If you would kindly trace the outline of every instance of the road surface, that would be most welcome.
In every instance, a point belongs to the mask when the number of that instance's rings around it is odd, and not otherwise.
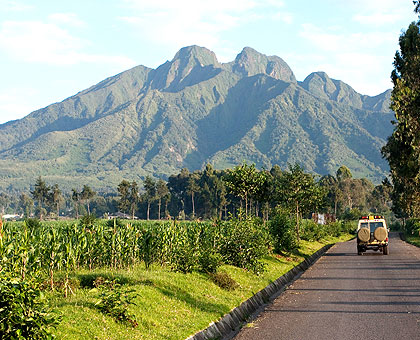
[[[360,256],[357,255],[356,240],[337,244],[332,248],[311,267],[266,309],[258,318],[243,328],[234,340],[335,340],[358,339],[369,340],[390,339],[394,340],[413,339],[420,339],[420,249],[407,244],[399,239],[398,234],[390,234],[389,255],[385,256],[379,252],[369,251]]]

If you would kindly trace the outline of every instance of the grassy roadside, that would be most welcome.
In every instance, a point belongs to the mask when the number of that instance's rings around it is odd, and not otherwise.
[[[310,255],[325,245],[351,239],[353,235],[344,235],[339,238],[328,238],[320,242],[313,242],[301,241],[298,253],[281,256],[269,256],[264,259],[266,266],[266,271],[258,276],[244,270],[232,266],[224,265],[219,270],[227,273],[239,284],[238,288],[232,291],[225,290],[213,283],[208,275],[195,272],[188,274],[172,272],[160,266],[152,266],[148,271],[142,266],[120,271],[98,270],[93,272],[83,271],[78,272],[74,276],[80,281],[86,276],[116,277],[128,287],[134,290],[138,295],[134,301],[137,305],[129,307],[129,312],[134,315],[138,323],[136,328],[115,322],[112,318],[99,312],[95,306],[99,296],[98,290],[89,288],[74,288],[74,294],[65,299],[61,292],[49,293],[49,298],[58,313],[62,314],[63,318],[55,333],[58,339],[124,339],[177,340],[184,339],[198,331],[207,327],[211,321],[215,321],[292,268],[302,261],[305,257]]]
[[[419,236],[409,235],[406,234],[405,237],[405,241],[418,247],[420,247],[420,238]]]

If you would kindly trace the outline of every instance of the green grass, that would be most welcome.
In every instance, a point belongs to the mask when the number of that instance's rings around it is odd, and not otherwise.
[[[420,247],[420,238],[419,236],[409,235],[406,234],[406,241],[411,244],[416,245],[414,246]]]
[[[102,314],[96,309],[95,304],[99,298],[99,292],[96,288],[82,287],[74,288],[74,294],[65,299],[61,291],[47,293],[57,313],[63,314],[63,318],[55,333],[58,339],[124,339],[177,340],[184,339],[202,329],[206,328],[210,322],[215,321],[285,273],[326,244],[349,240],[352,236],[346,235],[339,238],[329,238],[320,242],[311,242],[301,241],[299,251],[283,256],[269,256],[264,259],[266,270],[263,274],[257,276],[247,271],[232,266],[224,265],[219,270],[227,273],[239,284],[239,288],[233,291],[224,290],[220,288],[211,281],[209,275],[195,272],[188,274],[177,273],[157,265],[145,271],[144,266],[137,266],[128,270],[112,271],[104,269],[91,272],[84,270],[71,275],[83,282],[83,278],[90,275],[97,276],[116,277],[129,288],[135,290],[138,296],[135,300],[136,305],[129,308],[129,312],[135,315],[139,325],[135,328],[116,322],[110,317]]]

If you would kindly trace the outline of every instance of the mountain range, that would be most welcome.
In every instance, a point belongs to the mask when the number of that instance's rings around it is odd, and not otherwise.
[[[180,49],[173,58],[155,69],[138,66],[107,79],[62,101],[33,112],[23,118],[0,125],[0,189],[28,189],[40,174],[49,184],[56,183],[67,190],[87,183],[98,190],[114,190],[122,179],[140,180],[147,175],[165,178],[185,167],[192,171],[210,163],[217,169],[232,167],[244,161],[268,169],[277,164],[284,169],[289,164],[299,163],[308,171],[322,175],[335,172],[341,164],[348,166],[355,177],[366,177],[378,183],[388,173],[388,164],[381,158],[380,149],[392,131],[393,112],[389,110],[390,90],[373,97],[360,94],[342,81],[332,79],[324,72],[313,72],[302,81],[297,81],[290,67],[281,58],[262,54],[249,47],[244,48],[231,63],[220,63],[213,52],[203,47],[191,46]]]

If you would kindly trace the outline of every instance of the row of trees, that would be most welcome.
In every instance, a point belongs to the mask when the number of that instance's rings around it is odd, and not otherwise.
[[[390,209],[390,195],[393,188],[387,179],[382,184],[375,186],[367,179],[355,179],[348,168],[343,166],[338,169],[335,176],[329,175],[319,178],[306,172],[296,164],[283,171],[277,165],[269,170],[258,170],[255,166],[244,163],[232,169],[216,170],[209,164],[204,170],[191,172],[183,168],[179,174],[170,176],[167,181],[154,179],[148,176],[140,184],[135,181],[122,180],[113,194],[97,194],[86,184],[80,191],[73,189],[71,193],[62,193],[58,185],[48,186],[40,176],[36,181],[34,187],[30,194],[22,193],[19,199],[14,201],[10,196],[0,195],[0,205],[7,206],[29,217],[33,211],[41,219],[48,214],[52,218],[62,215],[77,217],[93,212],[99,217],[106,213],[113,214],[119,211],[133,217],[137,216],[143,219],[158,219],[172,217],[182,219],[211,218],[215,217],[220,219],[227,218],[229,214],[236,215],[240,209],[247,215],[259,216],[267,220],[273,207],[280,206],[296,215],[297,219],[312,212],[329,212],[341,217],[352,212],[357,215],[363,211],[384,212]]]
[[[396,53],[394,61],[394,69],[391,76],[394,85],[391,97],[391,108],[395,113],[394,130],[382,150],[383,156],[388,160],[394,189],[392,193],[393,209],[397,216],[420,218],[420,21],[411,23],[407,30],[401,34],[399,41],[400,49]],[[420,1],[413,1],[415,6],[415,12],[420,14]]]

